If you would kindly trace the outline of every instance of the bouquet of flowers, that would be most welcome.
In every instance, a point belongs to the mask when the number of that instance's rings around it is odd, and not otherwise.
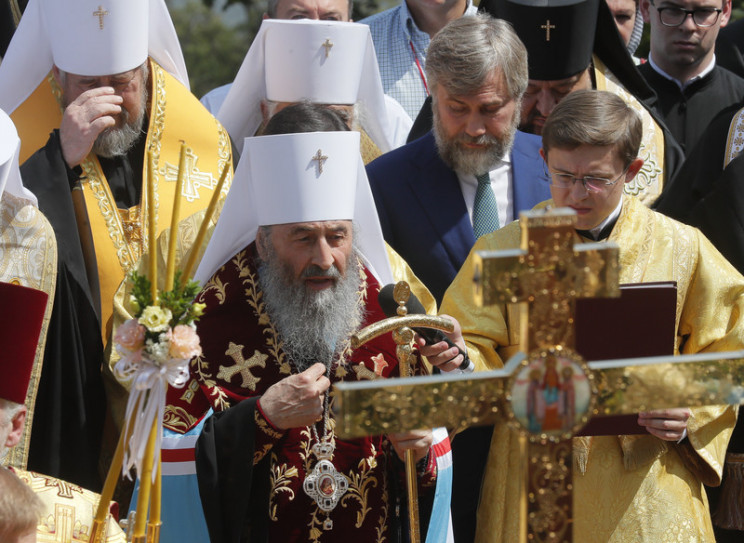
[[[116,348],[121,357],[113,370],[118,380],[132,383],[126,414],[126,420],[134,420],[133,429],[124,458],[123,471],[127,476],[134,465],[141,474],[141,464],[150,431],[153,423],[161,425],[164,416],[165,400],[168,385],[181,389],[187,382],[189,375],[188,364],[192,358],[201,354],[200,342],[196,330],[195,322],[203,312],[204,304],[192,303],[200,287],[195,281],[183,281],[180,271],[175,273],[172,290],[153,294],[154,290],[149,278],[134,271],[130,276],[133,287],[130,303],[135,316],[118,327],[114,337]],[[158,431],[156,448],[159,452],[161,430]]]

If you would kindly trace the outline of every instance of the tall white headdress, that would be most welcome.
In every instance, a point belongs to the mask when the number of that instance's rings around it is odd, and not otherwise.
[[[34,206],[38,206],[37,200],[34,194],[23,186],[19,168],[19,163],[20,141],[15,126],[10,118],[4,111],[0,110],[0,199],[5,191],[6,192],[20,198],[23,198],[30,201]]]
[[[188,88],[188,77],[182,52],[164,0],[30,0],[0,66],[0,108],[11,113],[30,96],[54,65],[66,72],[89,76],[111,75],[128,71],[144,63],[149,55]]]
[[[241,250],[254,241],[259,225],[265,225],[334,220],[353,220],[357,227],[356,243],[368,268],[383,285],[393,281],[378,217],[360,153],[359,134],[355,132],[313,132],[245,138],[243,153],[222,211],[209,243],[194,278],[203,284],[224,264]]]
[[[392,149],[385,100],[373,43],[368,26],[356,23],[309,20],[286,20],[268,19],[263,22],[219,111],[216,116],[229,132],[234,142],[253,136],[263,120],[259,103],[264,99],[280,102],[293,102],[306,101],[322,104],[359,104],[365,130],[382,152]]]

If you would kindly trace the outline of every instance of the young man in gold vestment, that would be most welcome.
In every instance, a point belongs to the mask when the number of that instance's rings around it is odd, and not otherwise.
[[[631,181],[643,163],[637,156],[642,129],[638,114],[612,93],[591,90],[574,92],[558,104],[544,126],[542,154],[551,177],[552,205],[574,208],[578,216],[576,242],[609,239],[620,247],[620,282],[677,281],[676,353],[683,354],[741,349],[744,345],[744,279],[699,231],[647,209],[634,197],[623,193],[623,184]],[[713,542],[714,538],[703,484],[719,485],[726,448],[737,415],[731,407],[715,406],[692,409],[682,408],[640,414],[637,422],[648,430],[648,435],[574,438],[574,540],[584,542]],[[525,481],[516,433],[502,421],[495,424],[477,514],[476,542],[514,542],[520,528],[518,496]],[[456,317],[463,332],[452,338],[465,346],[478,371],[502,366],[510,346],[519,341],[513,324],[499,309],[475,307],[472,295],[473,260],[472,253],[444,297],[442,312]],[[517,222],[478,240],[472,251],[495,250],[520,247],[520,227]],[[455,353],[443,343],[422,350],[433,364],[446,367]],[[643,333],[643,316],[639,316],[638,334]]]

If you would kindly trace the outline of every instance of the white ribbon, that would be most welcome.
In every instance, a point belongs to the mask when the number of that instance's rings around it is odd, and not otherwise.
[[[122,474],[131,479],[130,471],[134,465],[139,475],[143,473],[143,460],[148,440],[153,424],[157,424],[155,451],[157,455],[161,449],[162,429],[168,383],[175,388],[182,388],[189,379],[188,359],[168,359],[161,362],[154,362],[147,358],[147,351],[143,349],[145,357],[117,346],[118,350],[124,355],[115,367],[115,373],[118,377],[134,379],[126,408],[125,425],[134,419],[134,424],[125,449]],[[152,474],[153,482],[155,481],[157,470],[153,469]]]

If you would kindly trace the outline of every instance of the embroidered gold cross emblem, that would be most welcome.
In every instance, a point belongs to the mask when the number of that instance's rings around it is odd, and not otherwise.
[[[216,379],[223,379],[229,382],[235,375],[240,374],[242,378],[242,388],[247,388],[253,391],[256,391],[256,386],[260,379],[254,376],[250,369],[257,366],[265,368],[268,355],[262,354],[257,349],[249,359],[245,360],[242,353],[244,346],[235,344],[230,342],[229,347],[225,354],[229,356],[235,361],[235,365],[231,366],[220,366]]]
[[[540,28],[546,31],[546,41],[549,42],[550,40],[550,33],[551,29],[555,29],[556,27],[555,25],[551,25],[549,20],[550,19],[546,20],[546,24],[543,25],[542,24]]]
[[[109,13],[108,11],[103,9],[101,5],[99,5],[97,11],[94,11],[92,15],[98,17],[99,21],[99,29],[102,30],[104,29],[104,16],[108,15]]]
[[[189,147],[186,152],[186,163],[183,186],[181,195],[187,199],[187,201],[192,202],[200,198],[199,189],[202,187],[212,190],[216,187],[217,183],[211,172],[202,172],[197,167],[198,158]],[[166,162],[164,167],[160,172],[164,177],[166,181],[176,182],[178,178],[178,166]]]
[[[318,175],[323,174],[323,164],[329,157],[322,154],[322,150],[319,148],[317,152],[312,159],[312,161],[317,161],[317,170]]]
[[[325,49],[325,58],[328,58],[330,53],[331,48],[335,45],[327,38],[323,44],[322,45]]]

